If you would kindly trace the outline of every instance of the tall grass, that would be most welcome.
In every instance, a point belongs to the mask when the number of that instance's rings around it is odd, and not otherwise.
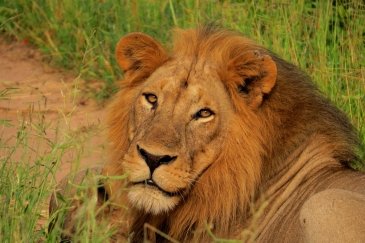
[[[5,140],[0,140],[1,144],[0,148],[1,152],[0,167],[0,242],[21,242],[29,238],[32,243],[46,237],[46,230],[45,225],[40,226],[39,223],[42,222],[46,224],[47,212],[46,202],[51,190],[55,185],[53,178],[54,172],[66,148],[62,148],[61,144],[53,145],[49,153],[38,157],[33,164],[28,163],[29,156],[28,152],[31,148],[28,145],[28,136],[27,125],[21,122],[16,136],[16,140],[15,144],[11,143],[11,147]],[[18,150],[22,151],[19,160],[13,158],[13,154]]]
[[[95,242],[105,242],[112,231],[107,226],[101,227],[102,222],[96,222],[97,215],[95,194],[90,194],[90,188],[96,188],[97,176],[89,175],[85,181],[74,183],[73,173],[77,170],[80,158],[85,153],[83,144],[93,136],[99,127],[92,127],[84,130],[79,136],[75,136],[75,131],[67,128],[60,131],[57,125],[50,127],[50,121],[42,120],[42,115],[38,116],[36,109],[25,116],[19,116],[19,121],[12,121],[4,119],[0,116],[0,242],[59,242],[63,231],[61,225],[65,212],[71,208],[73,200],[87,199],[83,205],[83,212],[74,218],[78,220],[77,235],[74,242],[87,242],[90,238]],[[67,154],[68,159],[72,159],[74,169],[67,181],[66,188],[75,192],[68,198],[57,197],[60,205],[57,214],[48,217],[48,204],[51,194],[55,190],[56,181],[55,176],[60,167],[60,163]],[[0,102],[11,97],[18,90],[0,90]],[[59,119],[64,119],[67,124],[72,119],[71,115],[60,114]],[[49,232],[48,228],[52,222],[54,230]],[[9,131],[16,131],[10,135]]]
[[[353,123],[359,130],[361,140],[365,141],[365,7],[361,0],[339,1],[304,0],[288,1],[247,0],[243,1],[178,0],[98,0],[92,1],[58,0],[0,0],[0,34],[37,46],[41,49],[51,63],[69,69],[89,80],[104,80],[104,88],[96,93],[96,98],[102,100],[108,98],[117,88],[115,81],[122,76],[114,59],[114,47],[121,36],[131,31],[143,31],[170,46],[170,29],[174,27],[189,28],[203,23],[214,22],[241,32],[277,53],[285,59],[294,63],[310,74],[314,81],[329,98],[348,114]],[[0,242],[36,241],[40,240],[53,241],[59,238],[60,230],[47,234],[47,223],[40,226],[36,225],[45,213],[42,204],[47,201],[55,183],[54,174],[63,155],[76,141],[69,136],[50,142],[49,152],[38,156],[32,166],[27,163],[29,148],[28,144],[29,124],[22,121],[17,124],[11,124],[0,117],[0,129],[5,126],[18,126],[18,133],[14,134],[16,143],[9,145],[5,140],[0,140]],[[101,242],[105,239],[93,220],[84,227],[79,240],[88,241],[90,234],[94,234],[94,239]],[[15,159],[13,155],[15,150],[23,151],[21,158]]]

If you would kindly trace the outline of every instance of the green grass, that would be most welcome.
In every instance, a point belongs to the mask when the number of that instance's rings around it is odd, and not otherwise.
[[[105,242],[112,231],[106,225],[102,227],[102,222],[96,222],[96,195],[90,196],[90,188],[95,188],[97,177],[91,175],[79,185],[73,184],[73,172],[70,176],[67,188],[76,191],[70,198],[59,198],[61,207],[57,211],[59,215],[58,220],[54,218],[55,214],[48,218],[48,204],[51,194],[55,188],[56,184],[55,176],[60,167],[61,160],[67,155],[68,159],[72,158],[74,171],[78,170],[80,159],[84,154],[84,148],[83,144],[93,136],[99,127],[84,127],[79,136],[75,136],[75,131],[68,128],[60,130],[57,125],[51,126],[37,112],[31,112],[29,116],[20,116],[18,121],[11,121],[0,118],[0,242],[59,242],[62,230],[60,226],[65,212],[70,208],[71,199],[87,199],[82,208],[82,213],[76,217],[78,224],[75,242],[84,242],[91,238],[95,242]],[[11,89],[0,90],[0,101],[7,99],[18,90]],[[72,115],[66,115],[60,113],[58,119],[68,123],[72,119]],[[55,219],[55,225],[53,232],[48,232],[48,225]],[[7,133],[12,129],[17,132],[11,136]]]
[[[54,172],[64,152],[67,147],[62,147],[62,144],[53,144],[50,152],[39,157],[31,164],[26,162],[30,156],[28,141],[29,128],[26,124],[21,122],[16,137],[16,142],[11,144],[1,139],[1,156],[0,160],[1,164],[0,173],[0,199],[1,203],[0,210],[0,238],[1,242],[20,242],[26,239],[30,239],[35,242],[45,237],[46,233],[45,227],[38,227],[37,224],[42,218],[46,223],[47,212],[45,206],[46,201],[55,184],[53,177]],[[13,155],[17,150],[21,150],[21,155],[19,159],[14,159]]]
[[[104,80],[104,88],[94,94],[98,100],[105,100],[116,91],[115,80],[122,78],[114,57],[114,48],[120,37],[129,32],[142,31],[155,37],[169,46],[170,40],[170,29],[174,27],[194,27],[200,23],[216,22],[225,27],[240,31],[249,37],[305,70],[313,79],[326,96],[347,113],[354,125],[358,128],[361,139],[365,141],[365,7],[361,0],[339,1],[266,1],[262,0],[256,1],[163,0],[159,1],[147,0],[130,1],[126,0],[95,0],[91,1],[59,0],[0,0],[0,34],[33,44],[41,50],[52,64],[72,70],[83,78],[89,80]],[[47,200],[54,185],[54,173],[64,153],[72,147],[76,140],[68,135],[50,143],[50,152],[35,158],[35,164],[31,166],[27,163],[29,124],[22,122],[18,124],[10,124],[0,118],[0,126],[19,126],[15,144],[7,145],[6,141],[0,140],[0,181],[0,242],[35,241],[42,240],[51,241],[59,236],[59,231],[47,234],[46,226],[37,227],[37,222],[41,216],[41,205]],[[80,240],[86,241],[91,234],[96,234],[95,239],[103,240],[95,225],[85,226]],[[23,156],[18,159],[13,158],[14,149],[23,151]],[[7,95],[0,93],[1,98]]]

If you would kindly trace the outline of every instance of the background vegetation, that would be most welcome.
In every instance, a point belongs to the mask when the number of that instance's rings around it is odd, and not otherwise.
[[[170,29],[174,27],[188,28],[196,26],[200,23],[215,22],[225,27],[240,31],[305,70],[329,98],[348,114],[354,124],[359,130],[362,141],[365,141],[365,7],[362,0],[335,1],[307,0],[285,1],[248,0],[244,1],[174,0],[94,0],[90,1],[74,0],[0,0],[0,34],[37,46],[48,58],[51,63],[72,70],[87,80],[104,80],[104,89],[95,93],[95,97],[100,100],[107,99],[116,89],[115,80],[122,77],[114,58],[114,48],[119,38],[128,32],[141,31],[149,34],[169,45]],[[30,170],[26,164],[11,165],[11,151],[4,157],[0,157],[0,242],[51,240],[58,234],[47,235],[46,226],[36,231],[36,224],[40,216],[40,205],[49,195],[52,188],[45,179],[54,173],[55,166],[70,143],[56,141],[51,153],[42,157]],[[12,149],[25,149],[27,136],[19,124],[17,147]],[[86,227],[88,233],[98,232],[94,226]],[[17,181],[12,177],[14,173],[18,176]],[[0,149],[7,146],[2,143]]]

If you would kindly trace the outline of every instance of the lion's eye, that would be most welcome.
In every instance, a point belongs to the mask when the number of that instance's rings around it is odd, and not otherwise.
[[[207,108],[206,108],[199,110],[194,116],[195,119],[203,118],[207,118],[215,114],[214,113],[214,112]]]
[[[145,93],[143,94],[145,98],[147,101],[148,102],[153,105],[156,105],[157,103],[157,96],[153,94],[149,93]]]

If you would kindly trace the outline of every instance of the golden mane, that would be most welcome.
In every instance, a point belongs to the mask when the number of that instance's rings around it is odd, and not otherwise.
[[[211,224],[214,234],[227,237],[238,233],[248,224],[248,220],[252,213],[250,206],[258,199],[260,192],[266,188],[270,180],[277,174],[290,167],[293,161],[287,158],[311,137],[319,136],[326,145],[327,155],[336,159],[325,161],[321,168],[335,168],[357,159],[355,150],[359,143],[355,132],[345,116],[326,100],[312,84],[309,78],[295,66],[284,61],[269,51],[237,33],[209,26],[194,30],[176,30],[174,45],[170,57],[160,60],[147,55],[139,58],[151,60],[149,69],[144,69],[143,63],[138,63],[138,66],[131,67],[135,72],[126,72],[121,88],[110,108],[109,117],[109,140],[111,144],[111,161],[104,167],[103,175],[120,175],[124,173],[120,161],[128,148],[128,127],[133,99],[139,91],[137,86],[157,68],[170,60],[177,59],[191,60],[191,66],[202,60],[214,66],[230,98],[236,113],[234,122],[230,126],[221,148],[219,157],[194,183],[193,187],[182,203],[170,212],[158,215],[154,215],[132,208],[133,217],[131,230],[134,236],[134,241],[142,240],[143,225],[147,223],[165,232],[172,237],[183,241],[192,240],[197,241],[208,240],[206,228]],[[243,70],[245,76],[234,76],[231,71],[232,61],[251,51],[257,51],[270,56],[276,64],[277,74],[275,86],[262,87],[267,90],[259,99],[260,106],[248,108],[242,101],[242,95],[237,91],[237,87],[245,77],[249,78],[259,67],[252,66]],[[125,182],[112,181],[107,184],[107,191],[116,204],[125,204],[121,189]],[[247,82],[253,81],[247,78]]]

